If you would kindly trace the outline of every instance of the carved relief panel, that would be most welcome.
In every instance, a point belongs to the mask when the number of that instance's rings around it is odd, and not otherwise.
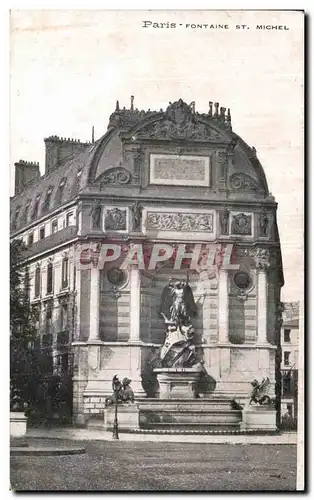
[[[191,209],[187,211],[176,208],[160,209],[154,207],[143,209],[144,232],[148,234],[171,239],[174,238],[191,240],[198,237],[202,239],[213,240],[215,236],[215,224],[214,211],[210,210],[199,210]]]
[[[231,235],[248,237],[249,236],[253,236],[253,214],[245,212],[231,212],[230,231]]]
[[[127,233],[129,230],[129,209],[126,207],[107,207],[104,209],[103,226],[103,230],[106,232],[110,232]]]

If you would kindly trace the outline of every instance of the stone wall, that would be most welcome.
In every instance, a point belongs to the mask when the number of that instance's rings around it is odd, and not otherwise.
[[[84,413],[86,416],[99,414],[103,414],[105,406],[106,396],[94,397],[96,396],[88,396],[84,397]]]
[[[85,425],[84,410],[84,401],[83,394],[88,382],[88,350],[86,345],[78,344],[72,344],[73,356],[73,423],[79,425]]]
[[[122,287],[117,288],[117,290],[110,284],[104,272],[101,272],[100,297],[100,307],[99,328],[101,341],[110,342],[124,342],[129,340],[130,334],[130,287],[128,282]]]

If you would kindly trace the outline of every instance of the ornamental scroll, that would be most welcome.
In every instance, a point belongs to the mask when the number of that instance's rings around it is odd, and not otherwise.
[[[109,169],[103,173],[100,179],[100,183],[105,185],[108,184],[118,184],[122,185],[127,184],[131,182],[131,174],[129,171],[122,167],[114,167]]]

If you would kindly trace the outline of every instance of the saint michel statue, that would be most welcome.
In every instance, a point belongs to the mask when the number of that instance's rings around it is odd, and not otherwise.
[[[196,364],[195,351],[195,346],[193,343],[194,329],[190,320],[197,314],[197,307],[195,303],[192,291],[187,281],[175,281],[172,277],[162,293],[159,314],[164,318],[166,329],[166,336],[165,341],[161,349],[160,359],[163,367],[191,367]]]

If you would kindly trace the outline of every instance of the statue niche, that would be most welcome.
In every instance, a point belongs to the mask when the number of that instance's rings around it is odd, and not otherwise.
[[[102,209],[102,205],[100,200],[97,200],[91,212],[92,220],[92,228],[95,229],[100,229],[101,227]]]
[[[159,314],[164,318],[166,329],[166,337],[160,353],[161,366],[169,368],[176,367],[184,368],[193,367],[197,362],[195,352],[195,346],[193,342],[195,331],[190,320],[197,314],[197,309],[191,288],[186,281],[175,281],[172,277],[162,293]]]

